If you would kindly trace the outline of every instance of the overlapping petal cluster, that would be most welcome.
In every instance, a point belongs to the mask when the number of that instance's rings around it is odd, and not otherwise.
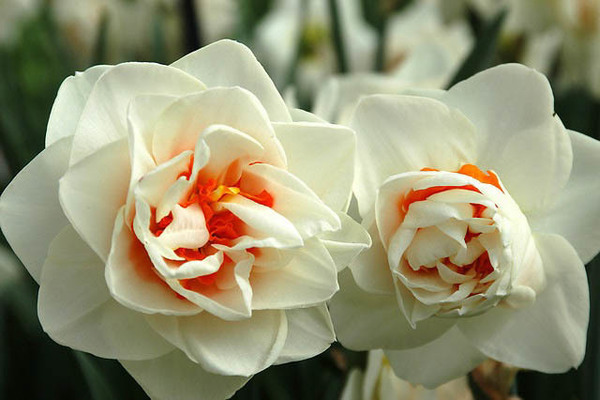
[[[553,97],[547,80],[539,73],[519,65],[504,65],[483,72],[445,91],[429,91],[420,96],[371,96],[360,101],[351,123],[358,136],[358,170],[354,189],[363,223],[373,238],[373,247],[360,255],[343,277],[341,291],[332,299],[331,310],[339,340],[347,347],[361,350],[383,348],[397,376],[432,387],[464,374],[488,357],[520,367],[547,372],[561,372],[580,364],[584,356],[589,307],[587,281],[584,266],[600,249],[598,192],[600,182],[594,175],[600,166],[600,143],[579,133],[566,130],[553,109]]]
[[[95,67],[67,79],[62,85],[50,116],[45,149],[19,174],[1,196],[1,224],[6,237],[33,277],[40,283],[39,315],[43,328],[56,342],[103,357],[118,359],[152,398],[226,398],[235,392],[249,377],[273,364],[309,358],[325,350],[335,338],[325,302],[338,290],[337,272],[371,242],[367,233],[343,213],[349,204],[353,175],[355,136],[350,129],[321,122],[309,114],[293,110],[296,123],[270,80],[247,47],[232,41],[219,41],[166,66],[142,62]]]

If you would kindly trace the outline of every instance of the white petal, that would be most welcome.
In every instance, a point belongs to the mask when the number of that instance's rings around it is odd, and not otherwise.
[[[164,206],[160,207],[164,197],[172,198],[167,193],[177,180],[180,174],[188,171],[189,165],[193,154],[191,150],[186,150],[166,161],[145,175],[144,175],[135,188],[136,199],[142,197],[149,205],[157,208],[161,208],[161,212],[156,215],[157,222],[169,213],[170,209]]]
[[[285,312],[281,310],[254,312],[251,318],[238,321],[226,321],[206,312],[190,317],[170,317],[158,315],[148,316],[148,320],[157,331],[196,362],[209,372],[218,374],[248,376],[255,374],[273,364],[283,347],[287,336],[288,326]]]
[[[341,221],[335,212],[322,202],[316,194],[303,182],[285,170],[263,163],[250,165],[244,169],[240,186],[241,190],[248,193],[257,194],[265,190],[274,198],[272,209],[292,222],[303,238],[308,238],[323,232],[340,230],[341,226]]]
[[[248,90],[257,96],[269,114],[269,118],[273,121],[289,122],[291,119],[286,106],[272,81],[249,49],[242,44],[229,40],[221,40],[189,54],[172,64],[173,67],[186,71],[205,83],[209,87],[226,86],[239,86]]]
[[[368,249],[372,244],[370,236],[364,228],[357,222],[347,215],[342,213],[337,213],[342,223],[342,228],[337,231],[321,233],[318,237],[329,252],[335,263],[339,272],[347,266],[364,250]]]
[[[371,247],[359,254],[355,260],[349,266],[349,267],[359,287],[372,293],[393,295],[394,291],[393,277],[389,265],[387,255],[379,237],[376,225],[373,223],[367,231],[372,241]]]
[[[296,108],[290,108],[289,111],[293,121],[296,122],[306,122],[323,123],[327,123],[327,121],[321,118],[314,114],[304,110]]]
[[[128,105],[136,96],[148,94],[181,95],[202,90],[206,87],[193,77],[175,68],[151,63],[125,63],[113,67],[100,77],[89,96],[77,127],[70,160],[71,165],[75,163],[106,145],[127,136],[127,117]]]
[[[42,274],[38,303],[38,313],[43,329],[58,343],[105,358],[114,358],[138,360],[157,357],[170,351],[173,347],[154,332],[144,319],[143,315],[127,308],[114,301],[109,294],[104,277],[104,264],[97,256],[81,239],[70,226],[64,228],[52,243]]]
[[[59,89],[50,114],[46,134],[45,145],[48,147],[60,139],[74,135],[81,115],[85,105],[94,85],[101,75],[113,66],[98,65],[89,68],[83,72],[78,72],[64,80]]]
[[[343,390],[340,396],[340,400],[362,400],[363,398],[361,396],[363,385],[363,373],[358,369],[352,369],[348,374]]]
[[[431,227],[423,228],[417,231],[410,245],[406,251],[405,256],[411,267],[416,270],[422,266],[435,266],[438,260],[448,257],[457,252],[462,246],[433,225]],[[389,260],[391,265],[395,268],[398,264],[399,260]]]
[[[400,94],[403,90],[407,88],[407,81],[386,75],[370,74],[352,74],[333,77],[328,80],[317,93],[313,110],[315,114],[328,121],[345,125],[350,122],[350,116],[363,96],[378,94]]]
[[[303,244],[303,240],[295,226],[286,218],[269,207],[264,206],[242,196],[238,195],[219,203],[223,208],[229,210],[244,222],[252,231],[250,234],[250,240],[244,241],[244,237],[234,248],[265,247],[276,247],[280,248],[293,247],[298,247]]]
[[[152,154],[152,145],[153,127],[159,115],[171,104],[178,98],[176,96],[162,95],[141,95],[136,97],[129,103],[127,115],[128,130],[130,147],[130,156],[132,164],[131,185],[138,181],[141,177],[157,166]]]
[[[60,202],[67,217],[81,236],[104,261],[108,256],[114,223],[119,209],[125,204],[128,191],[130,167],[129,154],[127,139],[122,139],[103,148],[69,168],[66,173],[60,181],[59,194]]]
[[[536,244],[543,262],[547,285],[542,292],[537,294],[535,301],[532,305],[518,309],[510,309],[497,307],[480,316],[462,320],[458,326],[471,342],[489,357],[523,368],[531,369],[547,373],[565,372],[572,367],[576,367],[583,361],[589,315],[589,300],[588,285],[585,270],[581,261],[572,247],[565,239],[557,235],[540,235],[536,235]]]
[[[229,268],[229,271],[225,270],[217,272],[222,275],[216,277],[223,279],[224,274],[228,275],[226,278],[229,287],[224,290],[220,287],[212,285],[208,285],[200,290],[191,290],[184,287],[179,279],[166,279],[169,286],[178,293],[208,312],[213,314],[224,320],[235,321],[246,319],[252,315],[251,307],[252,295],[252,290],[248,280],[253,265],[254,257],[250,256],[239,260],[234,259],[234,265],[225,265],[221,268]],[[149,254],[158,270],[168,268],[168,266],[158,267],[159,262],[164,262],[163,258],[152,253],[151,248]],[[229,253],[231,257],[234,258],[234,254]]]
[[[248,377],[226,376],[209,373],[199,365],[189,360],[186,355],[179,351],[174,351],[166,355],[152,360],[136,361],[119,361],[153,400],[197,400],[200,393],[203,400],[220,400],[230,397],[248,381]]]
[[[214,179],[218,182],[227,185],[233,185],[239,180],[243,166],[251,162],[260,161],[264,152],[264,147],[255,139],[239,130],[223,125],[212,125],[203,132],[201,140],[204,140],[210,151],[210,157],[209,161],[202,169],[201,175],[209,179]],[[231,171],[228,169],[235,163],[237,163],[237,171]]]
[[[378,231],[386,246],[388,246],[390,240],[404,219],[400,207],[400,202],[403,198],[413,187],[418,181],[432,174],[414,171],[395,175],[386,179],[378,189],[376,196],[375,213]]]
[[[492,169],[498,174],[511,195],[517,202],[523,211],[534,211],[548,206],[567,182],[572,162],[572,156],[567,133],[558,118],[554,117],[553,97],[549,83],[545,77],[534,70],[518,64],[508,64],[486,70],[452,87],[441,100],[451,106],[459,108],[476,126],[480,140],[477,160],[473,159],[481,170]]]
[[[336,125],[307,123],[293,123],[291,124],[274,124],[275,131],[286,152],[289,172],[300,178],[331,208],[336,211],[345,211],[349,203],[354,175],[354,161],[356,141],[354,133],[350,129]]]
[[[51,145],[32,160],[11,182],[4,190],[0,199],[0,223],[2,230],[10,245],[34,279],[39,283],[42,268],[50,243],[62,228],[68,224],[59,202],[58,191],[58,182],[68,166],[68,160],[72,139],[64,138]]]
[[[600,167],[600,142],[577,132],[569,131],[573,152],[573,168],[568,183],[558,195],[555,204],[538,215],[534,215],[530,218],[532,230],[548,233],[556,233],[566,238],[574,247],[584,263],[589,262],[600,250],[600,230],[596,228],[600,225],[600,208],[596,205],[600,204],[600,182],[597,178]]]
[[[330,311],[339,341],[346,347],[353,350],[367,350],[379,348],[396,349],[409,348],[427,343],[441,335],[453,326],[455,322],[451,319],[432,318],[418,323],[417,329],[412,329],[399,307],[395,295],[376,295],[363,291],[356,286],[349,271],[343,271],[340,275],[340,290],[333,298],[330,303]]]
[[[185,150],[190,150],[194,148],[199,136],[211,125],[225,125],[240,131],[254,138],[266,149],[261,161],[265,161],[281,167],[286,165],[285,154],[274,132],[265,110],[256,97],[250,92],[239,87],[227,88],[218,87],[210,89],[181,98],[166,109],[156,122],[153,143],[153,153],[158,163],[164,162]]]
[[[165,245],[173,249],[182,248],[186,248],[190,249],[199,248],[205,245],[208,241],[209,237],[209,233],[207,229],[203,211],[198,204],[193,204],[185,208],[176,204],[172,211],[173,221],[164,230],[158,239]]]
[[[196,305],[180,297],[154,272],[152,263],[148,256],[144,247],[124,223],[122,213],[119,213],[113,234],[112,247],[107,261],[105,277],[112,296],[118,301],[128,307],[141,312],[150,313],[158,313],[170,315],[188,315],[197,313],[202,310]]]
[[[323,352],[335,341],[335,335],[333,326],[326,304],[302,309],[286,310],[286,314],[288,323],[288,333],[285,343],[275,364],[279,364],[307,359],[315,356]]]
[[[311,239],[305,242],[305,246],[297,251],[297,255],[284,267],[279,269],[260,273],[256,272],[252,274],[250,281],[253,290],[252,309],[285,309],[312,306],[330,299],[339,288],[337,282],[337,270],[332,259],[323,245],[316,239]]]
[[[358,105],[353,117],[351,127],[357,132],[357,178],[354,185],[354,190],[358,200],[361,215],[366,215],[374,204],[376,190],[390,176],[409,171],[418,171],[425,167],[449,171],[458,170],[462,163],[472,162],[475,157],[476,145],[476,138],[474,126],[457,110],[446,106],[437,100],[407,96],[395,96],[378,95],[364,98]]]
[[[470,343],[457,328],[449,329],[445,334],[425,345],[408,350],[394,351],[386,350],[385,354],[397,376],[414,384],[421,384],[426,387],[432,389],[444,383],[466,374],[487,358]]]

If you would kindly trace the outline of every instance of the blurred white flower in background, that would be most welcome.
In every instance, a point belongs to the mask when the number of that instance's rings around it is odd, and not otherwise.
[[[101,40],[100,35],[105,34],[103,46],[105,50],[103,62],[114,63],[132,59],[140,60],[153,58],[152,50],[155,46],[154,41],[163,36],[165,49],[171,58],[180,51],[181,33],[178,10],[179,2],[162,0],[88,0],[84,2],[77,0],[52,0],[51,10],[60,31],[73,51],[78,66],[88,66]]]
[[[37,0],[0,0],[0,46],[12,43],[16,38],[21,24],[34,14],[39,7],[41,1]]]
[[[295,79],[298,95],[302,98],[309,98],[325,79],[338,71],[331,26],[331,21],[328,2],[324,0],[278,0],[256,29],[254,48],[258,56],[280,89],[284,89],[290,82],[292,70],[295,69]],[[375,31],[364,21],[359,0],[337,0],[338,11],[343,44],[350,72],[368,71],[373,68],[376,45]]]
[[[366,371],[355,370],[351,371],[342,393],[341,400],[467,400],[472,400],[473,397],[468,386],[467,378],[463,376],[440,386],[435,389],[427,389],[421,386],[415,386],[406,381],[399,378],[395,375],[382,350],[373,350],[368,353]]]
[[[516,46],[517,60],[545,74],[553,74],[555,67],[558,74],[558,83],[561,88],[569,88],[574,86],[585,87],[596,96],[600,98],[600,0],[471,0],[462,3],[468,3],[479,15],[488,20],[494,17],[503,9],[507,9],[507,16],[503,28],[502,38],[503,46]],[[465,16],[464,12],[453,14]]]
[[[210,43],[221,39],[233,37],[240,22],[240,2],[235,0],[195,0],[195,9],[201,37],[204,43]]]
[[[417,0],[407,8],[391,16],[387,22],[385,60],[384,71],[409,82],[420,86],[440,88],[448,83],[471,48],[473,41],[468,25],[462,21],[458,21],[448,24],[444,23],[439,0]]]
[[[417,0],[407,8],[395,13],[388,19],[385,40],[384,74],[366,73],[335,76],[329,79],[317,93],[313,109],[315,114],[331,122],[345,124],[349,123],[349,117],[361,97],[370,94],[400,94],[411,88],[440,89],[445,87],[454,75],[473,45],[473,37],[465,21],[458,21],[447,24],[443,21],[441,6],[441,2],[436,0]]]

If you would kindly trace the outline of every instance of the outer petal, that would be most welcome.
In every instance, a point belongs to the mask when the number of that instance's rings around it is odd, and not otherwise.
[[[293,174],[303,180],[328,206],[337,211],[345,211],[349,203],[354,175],[354,161],[356,142],[355,135],[350,129],[336,125],[308,123],[279,124],[274,124],[276,134],[285,149],[288,161],[288,170]]]
[[[203,368],[212,373],[224,375],[237,375],[250,376],[272,365],[279,355],[286,340],[288,328],[285,312],[281,310],[254,312],[251,318],[239,321],[225,321],[207,312],[203,312],[195,316],[189,317],[172,317],[157,315],[146,317],[152,326],[169,341],[186,353],[190,359],[201,364]]]
[[[339,272],[347,266],[364,250],[368,249],[371,245],[371,238],[367,232],[362,226],[347,215],[342,213],[338,213],[342,226],[340,230],[331,232],[325,232],[317,236],[329,252],[335,263]]]
[[[329,300],[339,288],[337,284],[337,269],[332,259],[323,245],[316,239],[311,239],[305,242],[305,246],[297,251],[297,255],[283,268],[261,272],[254,271],[250,278],[250,282],[253,291],[252,304],[252,309],[281,309],[311,306]]]
[[[536,235],[536,245],[542,258],[548,284],[531,306],[517,310],[496,308],[478,317],[461,320],[458,325],[470,342],[491,358],[520,367],[548,373],[563,372],[582,363],[585,350],[586,336],[589,315],[589,297],[586,274],[582,263],[572,246],[563,238],[557,235]]]
[[[290,122],[291,118],[283,100],[273,83],[253,54],[246,46],[231,40],[221,40],[185,56],[171,65],[174,67],[183,70],[196,77],[209,87],[228,86],[239,86],[248,90],[256,95],[267,111],[272,121]]]
[[[433,99],[405,96],[378,95],[365,98],[358,105],[350,126],[357,132],[357,164],[354,188],[362,217],[369,213],[374,203],[377,189],[388,177],[402,172],[417,171],[425,167],[435,168],[449,171],[458,170],[462,163],[472,162],[475,157],[476,145],[475,128],[458,110],[449,108],[442,103]]]
[[[174,351],[166,355],[152,360],[138,361],[120,361],[125,368],[136,380],[153,400],[197,400],[201,395],[203,400],[220,400],[230,397],[248,381],[248,377],[226,376],[209,373],[199,365],[191,361],[181,351]]]
[[[121,139],[106,146],[70,168],[60,181],[59,195],[61,204],[65,213],[75,228],[82,237],[103,260],[107,259],[114,224],[118,211],[126,202],[129,183],[130,165],[127,139]]]
[[[333,123],[337,123],[346,124],[350,122],[350,118],[361,97],[376,94],[401,94],[402,91],[407,88],[408,83],[403,80],[385,75],[361,73],[363,74],[346,75],[330,78],[317,94],[313,111],[317,115],[324,119]]]
[[[399,307],[394,295],[376,295],[363,291],[356,286],[349,271],[343,271],[340,276],[340,283],[341,289],[333,298],[330,303],[330,310],[339,341],[345,346],[353,350],[367,350],[379,348],[394,349],[409,348],[427,343],[441,335],[453,326],[455,321],[448,319],[432,319],[418,323],[417,329],[412,329]]]
[[[374,222],[368,229],[368,233],[372,241],[371,247],[358,255],[358,256],[349,266],[356,281],[358,286],[362,289],[372,293],[392,295],[395,291],[394,287],[393,276],[389,266],[387,255],[380,239],[376,224]]]
[[[286,314],[288,322],[288,334],[283,348],[275,364],[279,364],[307,359],[317,355],[326,350],[335,340],[335,334],[329,313],[324,303],[319,306],[301,309],[287,310]]]
[[[172,346],[158,335],[146,322],[143,315],[123,307],[111,298],[104,280],[104,264],[69,225],[52,242],[42,275],[38,303],[38,313],[43,329],[58,343],[102,357],[138,360],[157,357],[169,352]]]
[[[421,384],[426,387],[432,389],[446,382],[464,375],[486,359],[487,357],[477,350],[456,327],[447,331],[444,335],[425,345],[414,349],[399,351],[392,351],[386,350],[385,354],[397,376],[407,380],[414,384]]]
[[[556,233],[566,238],[575,249],[584,263],[589,262],[600,250],[600,232],[597,228],[600,224],[600,182],[597,178],[600,170],[600,142],[577,132],[569,131],[573,152],[573,167],[568,183],[559,194],[555,204],[539,215],[533,215],[530,219],[533,231],[539,231],[549,233]]]
[[[134,97],[146,94],[181,95],[202,90],[206,87],[193,77],[175,68],[151,63],[125,63],[114,67],[101,76],[90,94],[77,128],[70,163],[73,164],[106,145],[127,136],[127,113],[128,105]]]
[[[83,72],[78,72],[64,80],[60,87],[50,113],[46,134],[45,143],[47,147],[62,138],[74,135],[80,118],[85,105],[94,85],[101,75],[113,66],[98,65],[89,68]]]
[[[68,222],[59,204],[58,191],[58,181],[65,171],[67,167],[72,138],[64,138],[51,145],[30,162],[12,181],[4,191],[0,199],[0,223],[3,232],[12,248],[35,280],[39,282],[42,268],[50,243],[58,233]]]
[[[198,306],[180,297],[154,272],[152,263],[148,256],[144,247],[135,237],[133,232],[124,224],[122,211],[117,218],[113,234],[112,247],[107,262],[105,275],[108,286],[113,297],[127,307],[146,313],[159,313],[169,315],[189,315],[198,313],[202,311]]]
[[[559,119],[554,117],[553,98],[550,86],[546,78],[534,70],[517,64],[499,66],[482,72],[450,89],[441,100],[450,106],[459,108],[477,128],[478,134],[481,139],[476,164],[483,169],[492,169],[498,174],[511,195],[517,202],[523,211],[532,211],[549,206],[568,179],[572,161],[572,156],[567,134]]]
[[[281,167],[286,165],[285,154],[274,132],[264,108],[255,96],[250,92],[238,87],[231,88],[212,88],[203,92],[183,97],[174,103],[160,116],[154,129],[153,148],[154,156],[158,163],[164,162],[178,154],[182,151],[194,149],[198,138],[207,127],[217,124],[225,125],[238,130],[257,140],[265,149],[265,156],[258,161],[265,161]]]

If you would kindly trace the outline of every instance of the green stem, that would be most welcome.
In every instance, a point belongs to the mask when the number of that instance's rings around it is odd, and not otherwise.
[[[348,64],[343,41],[342,29],[341,27],[339,11],[337,0],[329,0],[329,4],[330,18],[332,33],[332,38],[338,65],[338,72],[343,74],[348,72]]]

